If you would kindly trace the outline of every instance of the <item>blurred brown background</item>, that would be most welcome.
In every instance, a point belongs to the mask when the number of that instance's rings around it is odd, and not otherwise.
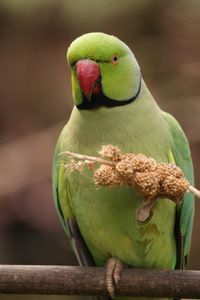
[[[200,144],[200,83],[200,0],[126,0],[122,1],[116,0],[87,1],[75,0],[0,0],[0,7],[0,264],[77,264],[69,246],[54,208],[51,187],[51,160],[57,137],[63,125],[68,120],[72,106],[70,74],[65,57],[66,50],[72,40],[84,33],[94,31],[101,31],[118,36],[132,48],[140,64],[144,78],[153,95],[163,109],[173,114],[181,124],[190,142],[196,173],[196,186],[200,188],[200,176],[198,171]],[[200,244],[198,231],[200,212],[200,207],[197,202],[192,248],[189,264],[190,269],[200,269]],[[18,296],[17,299],[39,299],[39,296]],[[47,296],[40,299],[60,299],[63,297]],[[14,299],[14,297],[2,295],[0,299]]]

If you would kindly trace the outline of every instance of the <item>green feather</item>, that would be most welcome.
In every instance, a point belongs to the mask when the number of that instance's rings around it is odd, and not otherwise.
[[[191,155],[189,147],[188,142],[180,126],[176,120],[169,114],[165,113],[164,115],[166,120],[169,125],[169,129],[172,134],[174,141],[172,149],[171,149],[174,155],[176,164],[182,169],[186,178],[187,178],[191,185],[194,185],[193,167],[192,162]],[[182,256],[183,254],[186,258],[189,254],[191,242],[192,229],[194,214],[194,195],[190,193],[186,193],[183,202],[182,206],[178,208],[178,212],[180,217],[180,227],[181,233],[183,237],[183,251]]]
[[[62,139],[62,135],[61,135],[57,143],[56,148],[54,153],[53,168],[53,192],[55,203],[56,208],[62,224],[64,228],[66,235],[67,233],[68,238],[70,238],[70,234],[66,223],[66,219],[69,219],[73,217],[73,215],[67,191],[67,187],[65,187],[64,173],[64,169],[63,164],[64,162],[60,155],[60,144]],[[64,207],[62,204],[62,199],[65,203]]]

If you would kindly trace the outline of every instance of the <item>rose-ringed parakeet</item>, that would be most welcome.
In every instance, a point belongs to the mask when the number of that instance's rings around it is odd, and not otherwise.
[[[193,183],[193,171],[190,151],[187,140],[177,121],[169,114],[162,111],[157,104],[143,81],[140,68],[133,54],[127,45],[114,36],[102,33],[89,33],[83,35],[72,42],[67,53],[67,59],[72,71],[72,88],[74,107],[68,122],[61,132],[55,151],[53,170],[54,197],[57,209],[67,235],[71,242],[80,264],[86,266],[94,265],[101,266],[107,265],[109,275],[114,277],[108,287],[109,292],[113,297],[113,286],[118,283],[122,264],[137,268],[151,268],[172,269],[185,267],[190,248],[194,209],[194,200],[191,194],[185,194],[182,205],[178,206],[168,199],[156,199],[151,218],[143,223],[137,222],[137,214],[142,198],[135,189],[124,186],[112,188],[106,187],[96,188],[92,180],[92,173],[84,169],[84,176],[76,172],[71,172],[66,168],[69,158],[61,153],[68,151],[90,155],[95,155],[104,143],[116,145],[124,152],[142,153],[153,158],[158,162],[175,162],[183,171],[189,182]]]

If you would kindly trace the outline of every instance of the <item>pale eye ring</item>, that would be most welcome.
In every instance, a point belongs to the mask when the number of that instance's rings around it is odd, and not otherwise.
[[[119,59],[118,55],[116,54],[114,54],[112,58],[112,64],[117,64]]]

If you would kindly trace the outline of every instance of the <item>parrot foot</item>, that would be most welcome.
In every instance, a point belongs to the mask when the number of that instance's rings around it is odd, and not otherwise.
[[[138,212],[137,219],[140,223],[142,223],[146,222],[150,220],[152,216],[152,210],[155,203],[155,198],[146,198],[148,199],[143,199],[143,200],[140,207]]]
[[[106,264],[106,284],[108,292],[111,298],[114,299],[115,297],[115,289],[116,287],[119,288],[120,284],[121,277],[124,270],[125,266],[122,262],[115,258],[111,258],[113,257],[109,258]]]

